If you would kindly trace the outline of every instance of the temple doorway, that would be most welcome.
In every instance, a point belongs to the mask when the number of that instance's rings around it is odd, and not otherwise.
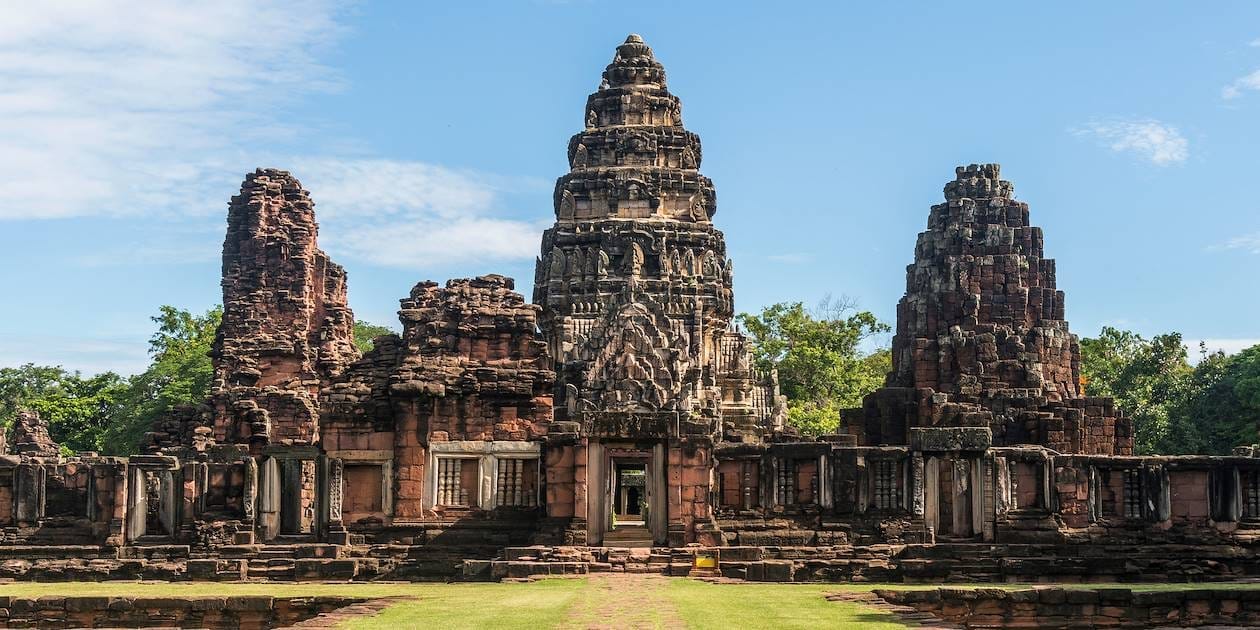
[[[977,507],[976,502],[979,497],[975,490],[978,480],[978,465],[972,459],[960,457],[931,457],[925,463],[925,514],[927,525],[933,529],[937,539],[970,539],[977,535]]]
[[[648,547],[665,543],[668,535],[668,522],[666,464],[665,444],[648,445],[627,442],[613,443],[591,442],[588,447],[587,479],[591,490],[588,494],[588,544],[624,547]]]
[[[646,462],[642,461],[616,462],[616,472],[614,493],[614,522],[618,525],[633,526],[645,526],[646,522],[645,518],[648,508],[646,490]]]

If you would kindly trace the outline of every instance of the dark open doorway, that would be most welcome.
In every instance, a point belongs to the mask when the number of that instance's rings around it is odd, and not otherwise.
[[[646,464],[642,461],[619,461],[615,463],[614,495],[614,518],[618,526],[644,526],[646,522],[647,502],[646,489]]]

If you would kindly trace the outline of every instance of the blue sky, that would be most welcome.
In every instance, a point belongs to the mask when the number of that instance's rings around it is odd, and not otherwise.
[[[227,201],[249,169],[269,165],[293,170],[315,197],[323,247],[350,272],[350,303],[360,318],[396,326],[397,301],[418,281],[496,272],[514,276],[527,296],[540,232],[551,221],[551,184],[565,169],[566,140],[582,126],[585,99],[627,32],[641,33],[668,70],[671,89],[683,99],[685,125],[704,139],[704,171],[718,186],[718,215],[736,266],[737,309],[750,311],[777,301],[845,295],[891,323],[917,235],[957,164],[998,161],[1044,231],[1074,332],[1087,336],[1113,324],[1149,335],[1172,330],[1228,350],[1260,342],[1260,148],[1260,4],[1248,2],[872,3],[600,2],[365,2],[228,0],[182,6],[140,0],[124,2],[6,2],[0,6],[0,202],[0,364],[55,363],[87,372],[143,369],[151,316],[162,303],[201,311],[219,302],[219,261]]]

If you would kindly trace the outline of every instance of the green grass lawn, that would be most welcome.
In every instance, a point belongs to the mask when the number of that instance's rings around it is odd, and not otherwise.
[[[667,590],[687,628],[704,629],[756,628],[796,629],[815,628],[866,629],[879,630],[906,627],[889,615],[857,604],[827,601],[824,595],[838,591],[836,584],[719,584],[679,579],[670,582]]]
[[[930,588],[934,585],[708,583],[689,579],[621,580],[614,578],[555,579],[526,583],[413,584],[409,583],[161,583],[137,582],[75,583],[0,583],[0,596],[121,596],[184,597],[265,594],[276,596],[338,595],[360,597],[404,596],[415,599],[396,603],[377,616],[354,619],[345,627],[355,629],[436,627],[441,630],[468,628],[548,628],[625,627],[719,629],[742,628],[867,628],[875,630],[905,627],[887,614],[857,604],[826,601],[825,594],[845,590],[869,590],[873,588]],[[1184,584],[1066,585],[1072,587],[1090,588],[1119,586],[1139,591],[1213,587],[1212,583]],[[1231,587],[1260,588],[1258,583],[1231,585]],[[962,585],[1018,588],[1022,585],[976,585]]]

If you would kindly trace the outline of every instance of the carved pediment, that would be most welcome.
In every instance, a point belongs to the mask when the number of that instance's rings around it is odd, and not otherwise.
[[[597,322],[584,342],[574,350],[573,362],[580,366],[583,385],[580,389],[578,409],[585,410],[637,412],[686,411],[690,409],[695,385],[691,381],[690,340],[685,333],[677,333],[671,327],[668,317],[658,304],[632,299],[617,308],[611,309]]]

